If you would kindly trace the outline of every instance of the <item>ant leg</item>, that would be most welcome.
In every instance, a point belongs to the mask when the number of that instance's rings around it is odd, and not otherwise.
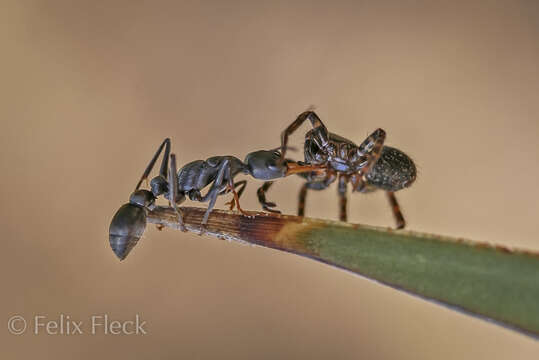
[[[238,198],[240,198],[245,189],[247,182],[246,180],[241,180],[243,181],[239,181],[233,184],[234,188],[241,187],[237,192]]]
[[[313,137],[320,147],[323,148],[327,145],[329,138],[329,133],[327,129],[315,112],[310,109],[298,115],[295,121],[290,124],[281,134],[281,161],[284,161],[288,141],[288,137],[308,119],[311,123],[313,127]]]
[[[169,200],[177,215],[178,219],[179,226],[181,231],[187,231],[184,224],[183,215],[182,211],[178,207],[177,205],[185,200],[185,197],[182,193],[181,197],[178,197],[178,178],[176,166],[176,159],[175,154],[170,154],[170,170],[168,182],[169,182]]]
[[[400,207],[395,196],[393,192],[389,191],[386,192],[386,193],[391,206],[392,210],[396,223],[396,228],[399,229],[403,229],[405,226],[405,221],[401,212]]]
[[[209,216],[215,204],[216,200],[217,197],[219,193],[218,188],[214,189],[210,190],[208,194],[206,194],[210,196],[210,202],[202,220],[201,225],[201,234],[203,234],[205,226],[206,226]]]
[[[347,189],[348,179],[344,176],[341,174],[339,175],[338,192],[340,203],[340,213],[339,217],[340,221],[342,221],[346,222],[347,220]]]
[[[200,231],[199,235],[203,235],[205,232],[207,222],[210,214],[215,204],[217,197],[218,196],[220,192],[219,188],[214,186],[215,184],[215,183],[205,196],[201,198],[201,202],[205,202],[209,199],[210,201],[207,209],[203,217],[201,224]]]
[[[273,202],[268,202],[266,199],[266,193],[269,189],[273,183],[273,181],[267,181],[257,190],[257,194],[260,205],[261,204],[263,209],[269,212],[278,213],[278,214],[282,213],[278,210],[271,209],[271,208],[276,206],[277,205]]]
[[[210,189],[207,194],[200,198],[200,201],[203,202],[210,200],[208,207],[204,215],[201,225],[201,235],[203,234],[205,225],[206,225],[210,214],[215,204],[217,197],[221,192],[226,169],[228,168],[228,171],[230,171],[230,163],[228,159],[226,159],[220,164],[217,176],[213,183],[212,187]]]
[[[238,187],[242,187],[237,191],[238,201],[241,196],[246,186],[247,181],[245,180],[241,180],[243,181],[239,181],[233,184],[233,188],[235,189]],[[230,210],[233,210],[235,206],[235,200],[233,197],[233,199],[226,203],[224,204],[230,206]]]
[[[248,216],[248,214],[241,208],[239,200],[239,196],[235,189],[235,186],[232,179],[230,165],[227,165],[225,171],[225,178],[228,179],[227,189],[228,188],[232,191],[236,205],[238,211],[244,215]]]
[[[160,146],[152,158],[150,162],[147,166],[139,181],[136,186],[135,191],[138,190],[142,182],[147,178],[164,147],[165,151],[161,165],[160,174],[165,180],[167,177],[168,160],[170,151],[170,139],[166,138]]]

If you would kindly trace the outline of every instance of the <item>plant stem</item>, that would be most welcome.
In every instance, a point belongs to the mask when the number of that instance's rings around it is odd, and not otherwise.
[[[212,210],[205,233],[225,239],[238,241],[290,252],[345,269],[395,288],[476,316],[484,318],[534,337],[539,337],[539,254],[526,251],[511,250],[505,247],[408,231],[396,230],[285,215],[251,212],[246,216],[232,211]],[[178,229],[176,214],[171,208],[159,207],[149,213],[148,222]],[[200,233],[200,224],[206,208],[183,207],[184,219],[187,230]]]

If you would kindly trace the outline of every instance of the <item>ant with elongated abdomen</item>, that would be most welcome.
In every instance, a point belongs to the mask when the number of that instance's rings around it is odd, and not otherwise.
[[[305,200],[308,189],[315,190],[323,190],[337,180],[340,203],[340,221],[347,221],[347,185],[351,182],[353,191],[365,193],[380,189],[386,192],[398,229],[405,227],[405,221],[395,196],[394,192],[410,186],[415,181],[417,173],[415,165],[411,158],[398,149],[384,145],[386,134],[384,130],[378,128],[358,146],[353,142],[341,136],[329,132],[318,116],[314,111],[309,110],[300,114],[281,134],[281,161],[284,161],[289,136],[307,120],[311,122],[313,128],[306,133],[304,145],[304,155],[306,164],[325,166],[326,171],[307,172],[298,174],[306,180],[299,193],[298,216],[304,216]],[[259,201],[264,209],[273,212],[279,212],[271,208],[276,204],[266,201],[265,195],[273,182],[269,181],[257,190]]]
[[[167,137],[159,147],[146,168],[130,197],[129,203],[125,204],[117,211],[112,220],[109,229],[109,241],[112,248],[118,258],[124,259],[139,240],[144,232],[146,225],[147,211],[151,211],[155,206],[156,199],[162,195],[167,198],[176,212],[180,228],[185,230],[182,211],[178,207],[188,196],[190,200],[209,203],[201,224],[202,232],[218,196],[229,192],[233,192],[233,199],[229,202],[231,211],[235,205],[242,214],[246,214],[240,207],[239,199],[246,185],[246,180],[234,182],[234,178],[239,174],[244,174],[260,180],[270,180],[304,172],[311,173],[322,170],[323,166],[313,165],[287,160],[282,160],[281,148],[270,150],[262,150],[249,153],[243,162],[234,156],[216,156],[203,160],[198,160],[190,162],[177,171],[175,154],[170,153],[171,142]],[[162,151],[164,151],[159,174],[151,180],[150,185],[151,191],[140,189],[142,182],[147,179]],[[202,196],[201,191],[211,184],[206,194]]]

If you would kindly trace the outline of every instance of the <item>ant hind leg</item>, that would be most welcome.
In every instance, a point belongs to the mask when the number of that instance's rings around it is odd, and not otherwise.
[[[185,200],[185,197],[182,193],[180,198],[178,192],[178,178],[176,166],[176,159],[175,154],[170,154],[170,162],[169,183],[169,200],[177,215],[178,219],[179,226],[181,231],[186,231],[185,224],[184,226],[183,212],[179,209],[177,205]]]

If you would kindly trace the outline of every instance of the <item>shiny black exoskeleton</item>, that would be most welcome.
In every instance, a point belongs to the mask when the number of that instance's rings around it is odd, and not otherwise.
[[[246,185],[245,180],[234,183],[233,180],[238,173],[248,175],[256,179],[267,180],[280,178],[290,174],[310,170],[310,166],[304,167],[299,163],[287,161],[281,162],[281,152],[277,150],[262,150],[249,153],[246,157],[244,162],[233,156],[217,156],[202,160],[197,160],[187,164],[177,171],[175,155],[170,153],[170,141],[167,137],[162,143],[147,166],[127,204],[123,205],[115,214],[109,228],[109,242],[115,254],[122,260],[136,244],[144,232],[146,225],[147,211],[154,209],[156,199],[162,195],[169,200],[172,206],[176,211],[180,227],[184,228],[182,212],[178,207],[188,196],[190,200],[201,202],[210,202],[201,224],[204,227],[219,195],[230,192],[234,193],[234,200],[230,203],[232,208],[235,204],[240,212],[244,213],[239,204],[239,199]],[[164,153],[159,175],[153,178],[150,183],[151,191],[140,189],[142,182],[147,179],[163,149]],[[211,184],[211,186],[205,195],[200,194],[202,190]],[[241,188],[236,192],[237,187]]]

